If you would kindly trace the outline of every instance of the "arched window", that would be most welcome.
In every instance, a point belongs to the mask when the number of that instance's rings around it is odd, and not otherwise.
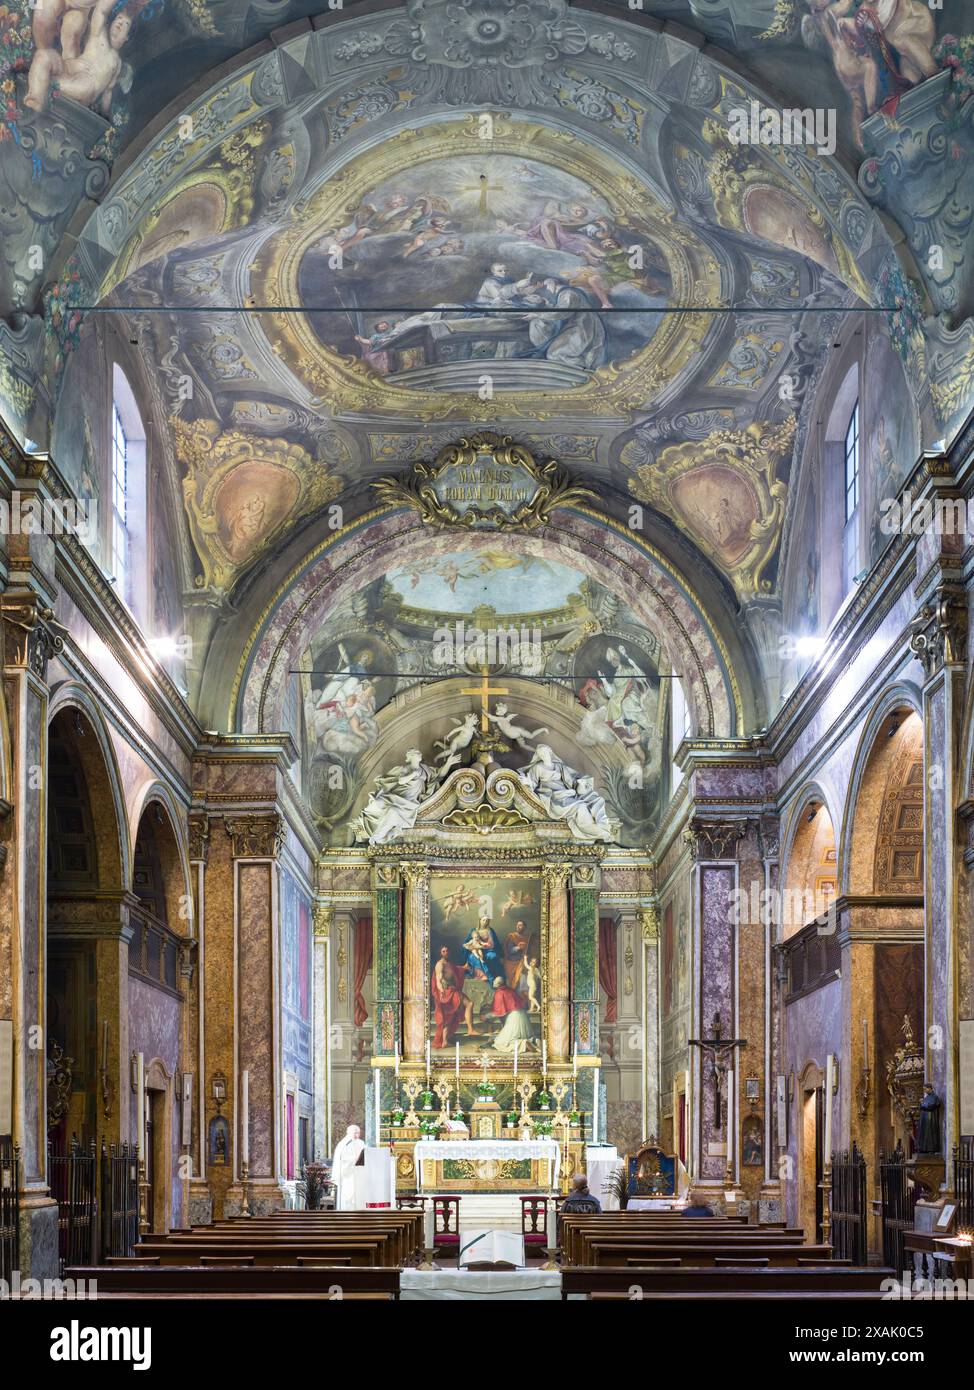
[[[125,373],[115,363],[113,374],[111,429],[111,494],[110,566],[117,593],[140,618],[144,616],[146,589],[145,543],[146,537],[146,435],[134,394]],[[143,563],[136,563],[141,555]]]
[[[690,722],[689,711],[682,682],[674,676],[671,680],[670,727],[671,757],[676,751],[682,741],[690,732]],[[675,792],[684,775],[676,763],[671,762],[671,790]]]
[[[849,416],[844,438],[844,487],[845,491],[844,568],[845,592],[850,592],[854,577],[860,572],[859,515],[860,491],[860,404],[857,398]]]

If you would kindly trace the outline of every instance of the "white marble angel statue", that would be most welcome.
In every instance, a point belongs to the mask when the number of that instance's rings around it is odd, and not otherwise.
[[[613,840],[616,828],[607,813],[604,799],[595,791],[593,777],[578,772],[564,764],[547,744],[539,744],[528,766],[517,771],[518,778],[541,800],[552,819],[566,820],[573,835],[579,840]]]
[[[354,841],[369,840],[375,843],[383,843],[393,837],[398,830],[411,828],[415,823],[422,801],[436,787],[437,769],[423,763],[421,749],[412,748],[406,751],[404,764],[396,767],[376,779],[376,790],[372,793],[361,814],[351,825]]]
[[[512,715],[508,714],[508,706],[504,703],[499,702],[495,705],[493,713],[488,713],[488,719],[508,738],[518,746],[527,749],[536,738],[550,731],[545,726],[532,731],[516,724]]]
[[[436,754],[436,763],[442,763],[438,775],[441,781],[449,770],[460,762],[461,752],[471,744],[477,728],[478,716],[475,712],[470,712],[462,719],[455,722],[455,727],[447,737],[434,742],[434,747],[439,750]]]

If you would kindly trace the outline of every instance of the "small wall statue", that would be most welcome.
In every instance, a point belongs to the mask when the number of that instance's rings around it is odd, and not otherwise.
[[[942,1113],[942,1101],[929,1083],[924,1083],[923,1094],[920,1104],[917,1126],[916,1143],[916,1151],[918,1155],[941,1155],[943,1146],[941,1117]]]

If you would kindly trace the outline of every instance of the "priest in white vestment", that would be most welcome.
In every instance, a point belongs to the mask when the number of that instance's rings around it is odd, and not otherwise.
[[[356,1210],[355,1169],[365,1148],[360,1127],[354,1124],[348,1126],[345,1137],[336,1146],[332,1163],[332,1178],[336,1185],[336,1210]]]

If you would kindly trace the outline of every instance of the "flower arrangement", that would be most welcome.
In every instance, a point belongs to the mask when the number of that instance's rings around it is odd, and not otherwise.
[[[391,1112],[390,1121],[394,1127],[402,1126],[405,1121],[406,1111],[401,1107],[397,1107]]]
[[[933,49],[933,57],[942,67],[951,69],[953,85],[960,91],[964,100],[974,92],[974,38],[969,36],[959,37],[952,34],[945,34]]]
[[[485,1100],[492,1100],[496,1094],[496,1087],[491,1081],[482,1081],[477,1084],[477,1093],[480,1099]]]
[[[434,1139],[439,1135],[440,1129],[440,1122],[438,1118],[428,1117],[425,1116],[420,1119],[419,1127],[423,1135],[430,1139]]]
[[[533,1133],[536,1138],[541,1138],[548,1137],[552,1134],[553,1123],[551,1119],[545,1118],[535,1119],[532,1124]]]
[[[505,1115],[504,1120],[505,1123],[508,1128],[516,1128],[519,1121],[518,1113],[513,1109]]]
[[[571,1126],[577,1126],[581,1124],[581,1115],[579,1111],[573,1108],[568,1115],[568,1121]]]
[[[550,1093],[543,1089],[538,1093],[537,1102],[540,1109],[547,1110],[551,1109],[552,1098]]]
[[[435,1098],[435,1094],[431,1089],[427,1088],[420,1093],[420,1098],[423,1111],[429,1111],[434,1108]]]

